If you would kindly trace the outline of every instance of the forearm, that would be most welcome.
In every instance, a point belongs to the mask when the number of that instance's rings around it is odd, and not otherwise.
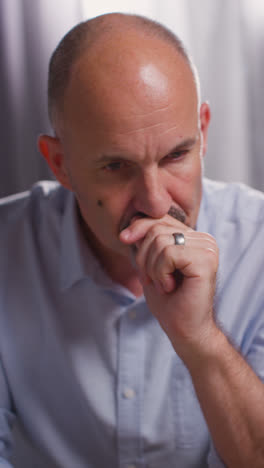
[[[219,256],[218,248],[215,239],[208,234],[192,230],[180,222],[167,216],[161,219],[138,219],[122,232],[120,238],[125,244],[138,246],[135,258],[141,277],[148,306],[173,344],[176,352],[182,359],[190,372],[199,401],[217,450],[228,468],[264,468],[264,386],[240,355],[232,346],[214,322],[213,305]],[[180,246],[175,244],[173,233],[184,233],[185,243]],[[180,272],[180,279],[175,277],[175,272]]]
[[[229,342],[222,332],[215,328],[214,332],[200,348],[193,349],[192,353],[184,355],[184,360],[190,372],[196,392],[198,398],[216,448],[220,456],[229,468],[246,468],[250,467],[259,468],[264,467],[264,385],[241,356]]]

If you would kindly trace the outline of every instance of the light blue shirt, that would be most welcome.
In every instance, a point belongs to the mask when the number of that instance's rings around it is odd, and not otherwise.
[[[144,298],[136,299],[128,290],[114,283],[106,276],[86,244],[79,226],[75,201],[72,194],[53,182],[36,184],[31,192],[3,199],[0,206],[0,352],[1,358],[0,381],[0,468],[14,466],[21,468],[215,468],[223,466],[213,447],[208,430],[197,400],[188,371],[174,351],[168,339],[147,307]],[[264,221],[264,196],[258,192],[235,184],[227,185],[204,180],[203,199],[196,229],[211,233],[217,240],[220,251],[220,262],[215,307],[218,320],[260,377],[264,379]],[[17,445],[15,462],[9,461],[12,447],[10,430],[16,413],[19,424],[19,432],[27,442],[26,447]]]

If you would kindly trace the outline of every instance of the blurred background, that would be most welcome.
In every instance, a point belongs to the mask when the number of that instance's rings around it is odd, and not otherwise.
[[[0,196],[28,189],[37,180],[52,177],[36,146],[37,135],[42,132],[50,132],[47,114],[46,95],[47,72],[49,57],[63,35],[78,22],[103,13],[114,11],[133,12],[149,16],[168,26],[182,38],[196,63],[201,79],[203,99],[209,100],[212,111],[212,120],[209,136],[209,145],[205,165],[205,175],[218,180],[241,181],[264,191],[264,0],[68,0],[0,0],[0,124]]]
[[[51,131],[47,115],[46,95],[48,62],[52,52],[63,35],[78,22],[108,12],[117,11],[143,14],[159,21],[173,30],[182,38],[194,59],[200,74],[203,99],[210,101],[212,115],[208,151],[205,162],[205,174],[214,179],[247,183],[264,191],[264,0],[0,0],[0,196],[29,189],[36,180],[51,178],[50,172],[35,146],[38,134]],[[19,467],[20,454],[29,451],[27,468],[37,468],[31,460],[30,449],[24,440],[18,438],[14,465]],[[45,468],[53,466],[41,457],[37,466]]]

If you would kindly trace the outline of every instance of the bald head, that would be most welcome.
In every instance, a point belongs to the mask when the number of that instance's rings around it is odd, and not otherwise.
[[[189,70],[196,89],[199,95],[199,85],[196,71],[180,39],[168,29],[156,22],[141,16],[116,13],[100,16],[77,25],[62,39],[51,58],[49,70],[48,95],[48,104],[50,120],[55,130],[63,119],[66,92],[78,65],[82,59],[82,66],[86,65],[86,81],[90,77],[90,89],[93,94],[95,81],[99,82],[95,77],[96,73],[104,77],[111,71],[121,78],[122,66],[126,67],[131,59],[135,64],[135,80],[139,78],[136,74],[136,62],[139,62],[144,54],[144,46],[147,54],[151,50],[155,60],[155,50],[160,54],[162,47],[171,49],[176,59],[179,55]],[[146,84],[146,88],[161,85],[161,91],[164,84],[158,71],[150,65],[141,68],[141,82]],[[128,66],[127,71],[128,75],[134,72]]]

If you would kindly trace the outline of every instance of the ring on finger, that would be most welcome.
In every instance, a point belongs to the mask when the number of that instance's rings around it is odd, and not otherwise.
[[[185,237],[183,233],[181,233],[175,232],[177,233],[173,233],[172,236],[173,236],[175,245],[185,245]]]

